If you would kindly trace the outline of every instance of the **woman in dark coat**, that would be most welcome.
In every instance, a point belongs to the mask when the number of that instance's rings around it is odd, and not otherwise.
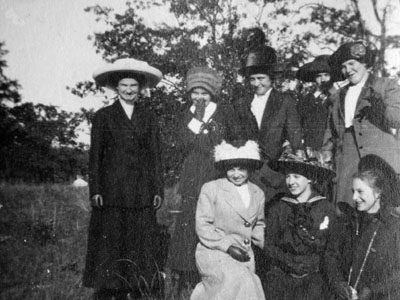
[[[155,215],[154,202],[162,196],[163,185],[157,122],[153,112],[149,111],[140,95],[141,88],[155,86],[161,79],[162,73],[144,62],[133,59],[121,59],[94,73],[94,78],[99,85],[112,87],[119,93],[112,105],[102,108],[94,114],[92,125],[89,170],[89,182],[92,210],[89,227],[88,244],[85,270],[83,278],[83,286],[95,288],[94,299],[127,299],[129,293],[131,299],[144,293],[150,293],[160,287],[159,273],[160,267],[157,263],[157,251],[161,248],[157,244],[157,224]]]
[[[307,151],[309,152],[297,151],[296,155],[290,154],[282,156],[279,160],[269,163],[272,168],[286,174],[286,181],[290,194],[284,195],[276,202],[272,204],[267,213],[265,233],[264,252],[271,265],[270,269],[267,273],[263,283],[265,290],[266,299],[277,300],[288,300],[295,299],[300,300],[325,299],[325,286],[320,267],[327,241],[332,231],[332,226],[336,218],[335,208],[331,201],[321,194],[318,189],[318,184],[326,180],[330,180],[334,177],[334,173],[329,166],[323,163],[322,156],[317,152]]]
[[[325,259],[325,267],[329,282],[336,299],[381,300],[400,299],[400,216],[393,210],[394,206],[399,206],[400,198],[400,181],[395,171],[388,163],[378,156],[371,154],[363,157],[360,161],[357,172],[353,175],[353,200],[356,205],[356,210],[348,207],[347,222],[338,222],[333,235],[328,244]]]
[[[228,106],[217,103],[216,95],[221,87],[222,79],[215,71],[205,67],[194,67],[187,73],[187,89],[192,105],[184,112],[180,126],[180,144],[184,147],[182,152],[185,157],[178,190],[178,194],[182,197],[181,213],[178,215],[170,246],[167,265],[179,280],[176,284],[179,293],[185,285],[193,285],[199,281],[199,277],[195,262],[195,251],[198,240],[195,230],[195,214],[197,201],[202,185],[207,182],[216,179],[217,172],[214,166],[213,155],[214,146],[218,144],[225,138],[229,136],[230,120],[233,115]]]

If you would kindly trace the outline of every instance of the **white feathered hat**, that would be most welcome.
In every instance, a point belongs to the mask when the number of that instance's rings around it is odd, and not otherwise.
[[[138,60],[131,58],[125,58],[116,60],[113,64],[108,64],[97,70],[93,73],[93,77],[97,84],[115,89],[115,88],[120,80],[126,77],[132,77],[138,80],[142,87],[154,87],[159,83],[163,76],[161,71],[149,65],[147,62]]]
[[[260,151],[258,143],[252,140],[244,141],[239,140],[235,141],[231,144],[223,140],[219,145],[215,146],[214,152],[215,162],[217,168],[223,170],[227,170],[233,167],[239,166],[247,168],[252,170],[259,169],[263,163],[260,156]]]

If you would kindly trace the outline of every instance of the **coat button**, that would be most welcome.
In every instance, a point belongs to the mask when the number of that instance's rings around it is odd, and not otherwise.
[[[244,242],[245,245],[249,245],[250,244],[250,240],[249,239],[245,239]]]
[[[246,227],[250,227],[251,225],[252,224],[247,221],[245,221],[244,226]]]

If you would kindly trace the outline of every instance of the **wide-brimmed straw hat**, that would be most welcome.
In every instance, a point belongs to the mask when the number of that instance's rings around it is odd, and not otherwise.
[[[390,206],[400,206],[400,179],[398,174],[388,162],[382,158],[373,154],[369,154],[362,157],[358,165],[358,172],[361,173],[367,171],[372,171],[378,175],[383,182],[383,192],[386,196],[385,200],[387,201]]]
[[[124,58],[117,60],[113,63],[108,64],[97,70],[93,73],[93,77],[98,85],[107,87],[115,89],[117,86],[119,81],[124,78],[133,78],[137,79],[142,87],[154,87],[159,83],[163,76],[161,71],[149,65],[147,62],[138,60],[131,58]]]
[[[327,180],[332,180],[335,175],[331,160],[327,161],[321,153],[315,150],[308,149],[306,150],[297,150],[295,154],[293,153],[283,153],[279,159],[270,161],[269,164],[270,168],[276,171],[286,174],[294,173],[295,174],[299,174],[311,180],[316,180],[320,182]]]
[[[236,140],[229,143],[224,140],[219,145],[215,146],[214,152],[215,164],[218,170],[225,170],[225,171],[238,166],[246,168],[250,170],[255,170],[261,168],[263,162],[261,161],[259,145],[256,141],[250,140],[245,141],[243,140]]]
[[[330,55],[321,55],[317,57],[312,62],[305,64],[297,71],[296,76],[299,79],[303,81],[310,82],[314,82],[317,74],[322,73],[328,73],[330,74],[332,70],[328,62],[329,56]]]

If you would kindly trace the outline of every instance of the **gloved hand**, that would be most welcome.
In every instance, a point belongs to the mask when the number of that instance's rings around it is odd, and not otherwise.
[[[246,262],[250,260],[250,257],[248,253],[244,250],[236,246],[232,245],[227,249],[227,253],[233,258],[238,261],[242,262]]]
[[[337,296],[342,300],[351,300],[352,298],[352,292],[351,288],[347,283],[347,282],[342,281],[335,284],[334,289]]]
[[[357,293],[357,300],[370,300],[372,297],[372,292],[370,288],[366,287],[362,288],[360,292]]]
[[[203,101],[198,101],[195,105],[195,110],[194,114],[196,119],[200,121],[202,121],[203,117],[204,117],[205,109],[205,102]]]
[[[98,194],[94,194],[96,195],[93,195],[90,199],[91,206],[94,207],[101,208],[103,205],[103,200],[102,195]]]

